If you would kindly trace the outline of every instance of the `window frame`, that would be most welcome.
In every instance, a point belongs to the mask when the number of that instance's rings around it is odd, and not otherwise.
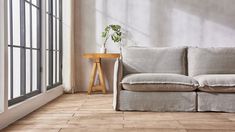
[[[8,106],[11,106],[15,104],[23,101],[29,98],[41,93],[41,51],[42,53],[41,46],[41,38],[42,40],[41,33],[41,26],[42,28],[41,21],[41,15],[42,9],[40,0],[37,0],[37,5],[33,5],[32,0],[20,0],[20,25],[20,45],[14,45],[13,38],[13,21],[12,14],[13,16],[12,7],[12,0],[9,0],[9,5],[8,7],[10,8],[8,13],[11,13],[7,16],[10,16],[8,24],[10,24],[10,30],[10,37],[10,43],[8,40],[8,48],[10,48],[10,55],[11,53],[10,59],[8,56],[8,61],[10,61],[11,66],[8,70],[8,71],[11,76],[10,82],[11,90],[7,92],[10,92],[10,97],[8,100]],[[20,87],[20,96],[14,98],[13,94],[14,90],[13,83],[13,64],[14,66],[13,59],[13,48],[19,48],[20,50]],[[32,7],[38,8],[37,9],[37,28],[36,26],[37,34],[37,48],[33,48],[32,45]],[[26,47],[26,24],[25,5],[28,4],[30,5],[30,47]],[[30,50],[30,92],[26,94],[26,50]],[[33,54],[31,53],[36,50],[37,56],[37,70],[36,68],[37,74],[37,79],[36,83],[37,83],[36,87],[37,89],[33,91],[32,88],[32,84],[33,80],[32,79],[33,75],[32,58]]]
[[[48,49],[46,49],[48,52],[48,56],[47,65],[48,71],[47,76],[48,74],[48,81],[47,79],[48,84],[47,86],[47,90],[49,90],[58,86],[62,85],[62,54],[63,50],[62,43],[63,39],[62,22],[62,0],[55,0],[55,3],[53,3],[53,0],[48,0],[47,5],[48,3],[48,11],[46,11],[46,15],[48,15],[48,22],[47,20],[48,28],[48,39],[47,46],[48,44]],[[53,77],[54,73],[53,71],[55,71],[55,78],[57,81],[57,76],[59,76],[59,80],[59,81],[54,83]],[[57,61],[59,61],[59,75],[57,73]],[[57,16],[57,6],[58,8],[57,4],[59,4],[59,17]],[[55,31],[57,32],[53,32],[54,30],[53,19],[55,19]],[[53,65],[54,59],[54,58],[56,58],[55,63],[56,64],[55,66]],[[59,60],[57,60],[57,53],[59,53]],[[53,45],[55,43],[56,47],[56,49],[54,49]],[[59,42],[57,42],[57,38],[58,36],[59,37]],[[55,4],[54,7],[56,7],[55,10],[53,8],[53,4]],[[54,34],[56,34],[55,37],[56,37],[54,42]],[[59,24],[59,29],[57,28],[57,24]],[[59,43],[58,46],[60,47],[57,47],[57,43]],[[59,20],[59,23],[56,22]],[[54,56],[54,51],[55,53],[55,57]],[[58,35],[58,31],[59,32],[59,36]],[[55,11],[55,15],[54,12],[52,11]],[[57,3],[58,2],[60,3]]]

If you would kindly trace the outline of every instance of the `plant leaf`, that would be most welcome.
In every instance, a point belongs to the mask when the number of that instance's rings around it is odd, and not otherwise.
[[[108,26],[106,26],[105,30],[107,33],[110,29],[110,27]]]
[[[120,42],[122,40],[122,36],[121,27],[120,25],[116,25],[112,24],[110,25],[109,25],[105,27],[105,31],[103,32],[102,33],[102,37],[108,39],[110,36],[111,38],[112,39],[114,43]],[[113,30],[112,34],[110,34],[110,29]]]
[[[123,35],[122,34],[122,32],[121,33],[120,31],[115,33],[119,36]]]
[[[107,34],[107,32],[102,32],[102,37],[105,38]]]

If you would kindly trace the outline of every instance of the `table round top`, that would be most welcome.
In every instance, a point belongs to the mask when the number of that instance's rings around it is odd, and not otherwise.
[[[109,59],[115,58],[119,58],[120,56],[120,54],[118,53],[87,53],[82,56],[85,58],[93,59],[106,58],[111,58]]]

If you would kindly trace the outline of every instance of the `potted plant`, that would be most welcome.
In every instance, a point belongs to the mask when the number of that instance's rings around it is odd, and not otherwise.
[[[107,41],[110,37],[114,43],[118,43],[122,41],[122,36],[123,34],[121,30],[121,26],[119,25],[115,25],[111,24],[111,25],[106,26],[103,32],[102,33],[102,37],[104,38],[104,42],[101,48],[101,52],[104,53],[108,52],[107,51],[107,46],[106,48],[107,42]]]

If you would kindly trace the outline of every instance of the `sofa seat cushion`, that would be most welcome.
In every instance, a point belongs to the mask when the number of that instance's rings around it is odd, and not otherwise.
[[[141,73],[137,74],[130,74],[124,77],[121,83],[122,83],[122,85],[123,89],[131,91],[154,91],[163,92],[182,91],[194,91],[196,88],[198,84],[197,81],[190,77],[183,75],[177,74],[173,74],[155,73]]]
[[[235,74],[209,74],[205,75],[201,75],[194,77],[198,82],[199,84],[199,90],[207,92],[226,92],[230,93],[231,92],[235,92]]]

